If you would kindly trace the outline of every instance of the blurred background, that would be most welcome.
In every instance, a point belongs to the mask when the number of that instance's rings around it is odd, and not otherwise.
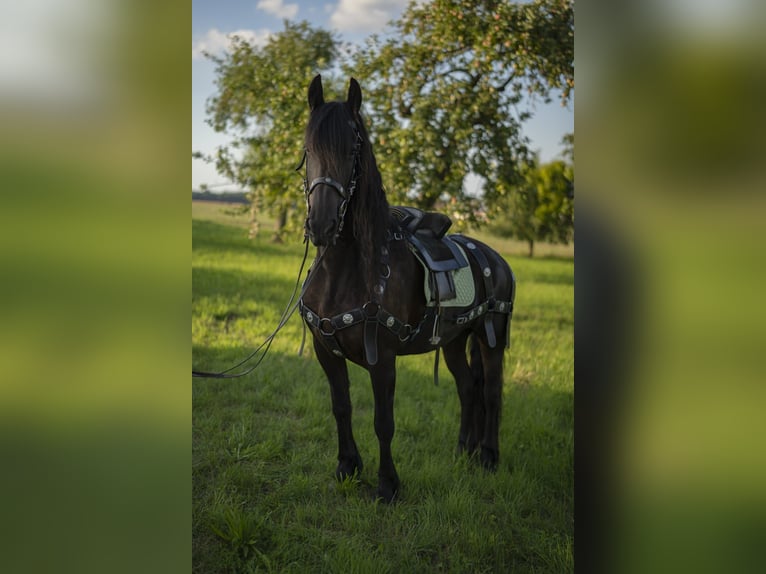
[[[3,203],[0,212],[0,266],[3,276],[0,309],[0,413],[4,515],[0,568],[4,571],[104,571],[153,571],[188,570],[190,563],[190,409],[188,316],[190,231],[188,217],[190,122],[189,3],[142,5],[116,0],[32,0],[0,7],[0,173]],[[578,174],[576,273],[576,565],[583,571],[636,572],[750,572],[759,567],[766,514],[766,419],[760,414],[766,395],[761,373],[764,335],[764,147],[766,75],[763,4],[746,0],[576,3],[575,76],[580,84],[575,104]]]
[[[590,511],[576,513],[576,563],[580,566],[580,551],[608,572],[751,572],[760,568],[760,537],[766,517],[766,458],[762,444],[766,424],[758,412],[766,397],[762,371],[764,306],[759,300],[764,287],[764,209],[766,203],[762,137],[765,127],[766,55],[763,37],[764,9],[761,2],[579,2],[576,9],[576,74],[579,84],[576,107],[578,186],[576,269],[576,449],[579,462],[574,479]]]
[[[191,15],[187,2],[140,4],[118,0],[36,0],[0,4],[0,267],[0,446],[3,511],[0,571],[143,572],[189,570],[190,431],[189,352],[190,232],[188,218],[190,119],[188,46]]]

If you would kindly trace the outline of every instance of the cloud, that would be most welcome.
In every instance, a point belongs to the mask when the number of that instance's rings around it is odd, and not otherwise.
[[[293,19],[297,15],[298,9],[298,5],[294,3],[290,4],[283,4],[283,0],[260,0],[256,7],[279,18]]]
[[[340,0],[330,18],[331,25],[340,31],[359,32],[380,32],[389,21],[399,16],[408,4],[410,0]]]
[[[267,29],[256,30],[243,29],[230,32],[221,32],[216,28],[212,28],[201,38],[193,42],[192,49],[192,59],[201,59],[203,56],[203,51],[213,54],[218,54],[229,50],[233,36],[237,36],[256,46],[260,46],[264,45],[272,33]]]

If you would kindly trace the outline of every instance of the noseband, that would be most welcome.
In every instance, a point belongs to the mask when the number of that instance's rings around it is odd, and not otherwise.
[[[321,185],[329,186],[339,194],[342,200],[338,208],[338,226],[334,236],[334,240],[338,239],[344,227],[345,215],[350,201],[355,193],[360,169],[360,155],[362,140],[360,132],[354,124],[355,142],[353,147],[352,172],[349,181],[346,187],[332,178],[323,176],[315,178],[309,183],[307,178],[308,164],[308,149],[304,146],[304,153],[301,161],[295,171],[300,171],[302,167],[306,166],[303,179],[303,183],[307,212],[304,228],[306,237],[308,233],[308,224],[310,212],[310,198],[315,188]]]

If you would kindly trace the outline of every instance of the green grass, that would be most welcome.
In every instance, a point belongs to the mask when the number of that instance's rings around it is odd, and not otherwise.
[[[194,572],[573,572],[573,260],[557,246],[548,255],[531,260],[523,256],[526,246],[486,236],[479,236],[500,250],[514,269],[518,284],[511,348],[507,352],[499,470],[489,475],[465,458],[456,455],[459,403],[452,379],[442,362],[440,387],[432,381],[433,354],[399,358],[397,371],[396,426],[392,452],[403,485],[396,504],[385,505],[372,501],[377,479],[378,446],[373,427],[373,399],[366,371],[350,366],[355,435],[365,466],[359,479],[338,484],[333,477],[338,447],[327,382],[311,351],[297,357],[303,328],[295,316],[278,335],[266,360],[251,375],[231,381],[193,379],[193,561]],[[241,360],[273,330],[292,290],[303,251],[299,236],[283,245],[272,245],[267,221],[257,239],[247,240],[247,216],[228,216],[220,205],[193,203],[192,343],[194,367],[203,370],[224,369]]]

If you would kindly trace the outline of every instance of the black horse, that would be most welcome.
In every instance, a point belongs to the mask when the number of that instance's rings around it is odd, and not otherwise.
[[[393,414],[397,355],[418,354],[443,349],[446,364],[455,378],[461,404],[461,415],[458,448],[471,454],[480,448],[480,461],[485,468],[495,470],[499,457],[498,435],[503,383],[503,357],[508,341],[516,281],[508,265],[495,251],[475,239],[452,235],[465,249],[476,289],[473,301],[461,309],[428,304],[424,291],[425,269],[411,249],[412,225],[405,226],[401,216],[404,210],[389,207],[368,135],[359,112],[362,99],[359,83],[352,77],[346,101],[325,102],[320,76],[313,78],[308,93],[310,116],[305,135],[305,191],[307,206],[306,233],[318,250],[300,305],[302,317],[312,331],[316,355],[329,380],[339,444],[336,477],[339,481],[362,470],[362,462],[353,436],[347,359],[367,369],[371,376],[375,406],[374,423],[380,449],[378,497],[390,503],[396,496],[400,484],[390,449],[395,427]],[[467,341],[473,339],[468,362]],[[447,221],[446,216],[424,214]]]

